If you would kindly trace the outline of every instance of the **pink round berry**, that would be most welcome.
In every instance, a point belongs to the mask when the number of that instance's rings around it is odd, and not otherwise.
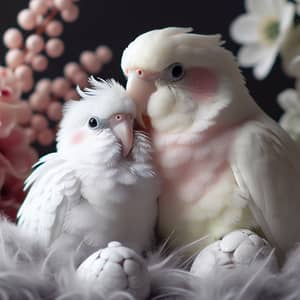
[[[53,80],[52,86],[52,90],[53,94],[59,97],[63,97],[70,88],[70,84],[68,80],[62,77],[60,77]]]
[[[66,64],[64,68],[64,76],[70,79],[74,77],[77,72],[81,71],[81,69],[78,63],[73,62],[69,62],[71,63]]]
[[[44,41],[42,37],[40,35],[36,34],[33,34],[27,37],[25,44],[27,49],[33,53],[38,53],[42,51],[44,47]]]
[[[69,23],[76,21],[79,15],[79,8],[75,5],[74,4],[70,6],[70,7],[63,10],[62,9],[61,15],[62,19],[66,22],[70,22]]]
[[[80,56],[80,62],[89,73],[93,73],[94,74],[99,72],[101,67],[101,63],[97,56],[92,52],[90,51],[84,51]]]
[[[74,84],[78,85],[82,88],[86,86],[88,82],[88,76],[85,72],[81,71],[75,74],[74,78],[72,78],[72,80],[74,83]]]
[[[9,67],[14,69],[15,68],[22,64],[24,61],[24,53],[22,50],[18,49],[12,49],[7,52],[5,60],[6,60],[6,63]]]
[[[62,34],[63,30],[63,25],[60,21],[54,20],[53,20],[46,25],[46,29],[45,29],[48,36],[52,37],[56,37]]]
[[[4,44],[9,48],[11,49],[14,48],[19,48],[22,46],[23,40],[23,36],[20,30],[19,30],[15,28],[11,28],[7,30],[6,30],[3,37]]]
[[[54,132],[50,129],[48,128],[38,133],[37,138],[38,142],[43,146],[49,146],[55,140],[55,136]]]
[[[17,78],[23,80],[21,79],[31,78],[33,77],[33,73],[31,68],[27,65],[23,65],[25,64],[19,66],[15,69],[14,73]]]
[[[25,9],[20,11],[17,17],[18,24],[21,25],[19,26],[25,30],[32,30],[36,25],[36,16],[34,12],[32,10],[28,9]]]
[[[44,116],[40,114],[36,114],[32,116],[31,121],[31,127],[35,130],[39,132],[40,131],[42,131],[48,128],[48,121],[45,116]]]
[[[37,91],[43,94],[50,94],[52,86],[51,80],[49,79],[42,79],[38,81],[36,85],[36,91]]]
[[[57,121],[61,120],[62,116],[62,104],[60,102],[56,101],[53,102],[49,104],[47,111],[47,114],[50,120],[55,121]]]
[[[21,102],[18,106],[18,116],[17,114],[18,123],[22,125],[28,124],[30,122],[32,115],[32,111],[30,107],[28,102],[26,101],[21,101]]]
[[[80,98],[80,96],[78,94],[75,89],[71,89],[64,95],[64,99],[65,101],[72,100],[79,100]]]
[[[72,0],[54,0],[54,4],[56,7],[57,8],[60,10],[68,9],[73,4]]]
[[[64,50],[64,45],[63,41],[57,38],[50,38],[46,44],[46,51],[49,56],[49,57],[56,58],[62,55],[62,54]]]
[[[44,15],[48,10],[48,6],[45,0],[31,0],[29,4],[29,8],[37,15]]]
[[[111,49],[108,46],[102,45],[96,49],[96,54],[98,58],[99,58],[102,63],[107,63],[111,61],[112,57],[112,53]]]
[[[46,56],[42,55],[38,55],[34,57],[33,56],[31,63],[33,69],[38,72],[42,72],[42,71],[46,70],[46,69],[48,65],[48,60]]]
[[[49,105],[50,101],[51,101],[49,95],[38,92],[36,92],[30,95],[29,102],[30,106],[34,111],[38,111],[41,112],[46,110]]]

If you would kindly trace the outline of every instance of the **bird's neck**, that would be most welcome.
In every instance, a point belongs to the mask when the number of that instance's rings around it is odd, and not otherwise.
[[[245,123],[252,119],[249,115],[249,118],[244,118],[235,122],[223,122],[221,127],[217,122],[208,128],[200,132],[196,132],[188,131],[172,134],[164,132],[151,128],[151,134],[156,150],[163,150],[165,146],[172,147],[188,147],[193,146],[202,146],[207,143],[209,143],[213,140],[218,139],[228,134],[237,131],[235,130]]]

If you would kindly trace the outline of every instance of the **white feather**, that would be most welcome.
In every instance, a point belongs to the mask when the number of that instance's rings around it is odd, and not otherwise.
[[[300,221],[296,214],[300,211],[300,187],[299,183],[300,173],[300,151],[298,147],[280,127],[264,115],[257,121],[249,122],[240,132],[236,140],[232,157],[232,164],[235,177],[241,190],[243,196],[248,202],[257,221],[263,230],[269,240],[279,251],[281,255],[292,249],[300,239]]]

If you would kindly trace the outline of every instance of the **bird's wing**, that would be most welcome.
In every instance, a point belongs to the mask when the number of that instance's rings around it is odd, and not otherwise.
[[[253,121],[248,123],[237,135],[231,158],[231,163],[234,174],[242,196],[247,200],[254,216],[266,236],[269,240],[282,254],[293,247],[295,243],[300,241],[300,219],[298,215],[300,212],[300,152],[298,147],[280,127],[274,122],[268,119],[264,119],[261,121]]]
[[[73,170],[65,165],[67,164],[55,154],[51,154],[41,158],[39,162],[40,166],[35,169],[26,181],[25,189],[30,189],[18,213],[18,226],[22,227],[31,235],[40,241],[47,245],[56,237],[61,233],[63,227],[65,214],[74,206],[78,204],[81,198],[80,185],[80,181],[75,175]]]

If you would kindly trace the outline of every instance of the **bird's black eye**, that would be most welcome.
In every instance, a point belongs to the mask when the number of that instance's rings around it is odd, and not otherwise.
[[[100,120],[96,117],[91,117],[88,122],[89,127],[93,129],[96,129],[100,127]]]
[[[184,69],[182,65],[178,63],[176,63],[174,64],[169,67],[170,73],[170,80],[172,81],[176,81],[181,79],[184,75]]]

